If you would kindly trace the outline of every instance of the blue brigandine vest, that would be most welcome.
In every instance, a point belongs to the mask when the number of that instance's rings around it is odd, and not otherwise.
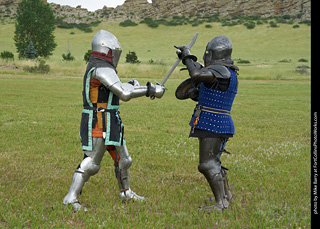
[[[191,134],[195,129],[199,129],[219,134],[234,134],[235,132],[234,124],[230,114],[231,108],[235,97],[237,93],[238,83],[237,76],[233,70],[229,69],[231,75],[229,87],[227,91],[222,91],[205,87],[206,86],[202,83],[199,94],[199,101],[195,108],[194,113],[191,120],[189,125],[192,127]]]

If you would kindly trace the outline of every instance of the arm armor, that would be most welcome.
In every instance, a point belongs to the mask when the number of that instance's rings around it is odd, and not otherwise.
[[[189,72],[190,77],[194,80],[200,82],[205,82],[212,83],[217,79],[228,79],[232,76],[231,75],[229,71],[225,66],[221,65],[211,65],[207,67],[203,67],[200,63],[196,62],[189,58],[185,59],[185,63]]]
[[[116,95],[123,101],[128,101],[133,98],[144,96],[147,94],[148,90],[147,86],[141,86],[138,84],[133,85],[129,83],[122,83],[116,73],[114,69],[110,68],[98,68],[93,71],[92,77],[100,81],[106,88],[110,90]]]

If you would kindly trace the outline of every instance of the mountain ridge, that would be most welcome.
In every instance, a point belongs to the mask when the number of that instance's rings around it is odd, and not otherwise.
[[[101,9],[91,12],[80,6],[74,7],[50,3],[56,17],[61,17],[65,21],[71,23],[82,23],[84,19],[88,22],[98,19],[107,20],[124,20],[128,19],[135,20],[140,20],[149,17],[156,19],[164,17],[199,15],[210,15],[219,14],[219,16],[224,17],[239,15],[240,16],[259,16],[264,17],[290,15],[300,15],[297,20],[304,21],[311,21],[311,0],[273,0],[269,1],[261,0],[213,0],[209,1],[203,0],[152,0],[152,4],[146,0],[127,0],[122,4],[115,8],[105,6]],[[0,17],[14,17],[16,13],[16,9],[20,0],[0,0]]]

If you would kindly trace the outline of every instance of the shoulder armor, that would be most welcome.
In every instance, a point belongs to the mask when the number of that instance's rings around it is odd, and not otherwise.
[[[214,75],[216,78],[229,79],[231,76],[231,74],[227,67],[223,66],[224,65],[215,64],[214,65],[210,65],[208,68]]]
[[[96,68],[93,73],[92,76],[92,78],[94,78],[98,80],[105,86],[109,89],[111,86],[118,82],[120,82],[120,80],[116,72],[113,68],[104,67],[102,68]]]

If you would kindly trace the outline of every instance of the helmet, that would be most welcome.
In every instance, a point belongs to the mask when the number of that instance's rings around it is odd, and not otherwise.
[[[231,57],[232,49],[232,44],[230,39],[225,36],[218,36],[214,38],[207,44],[207,45],[203,58],[205,65],[206,66],[207,66],[214,63],[215,62],[220,62],[224,63],[233,64],[233,61]]]
[[[99,52],[104,54],[108,56],[112,61],[113,66],[116,67],[119,61],[122,51],[121,46],[117,38],[111,33],[104,30],[101,30],[97,32],[92,41],[92,51]]]

